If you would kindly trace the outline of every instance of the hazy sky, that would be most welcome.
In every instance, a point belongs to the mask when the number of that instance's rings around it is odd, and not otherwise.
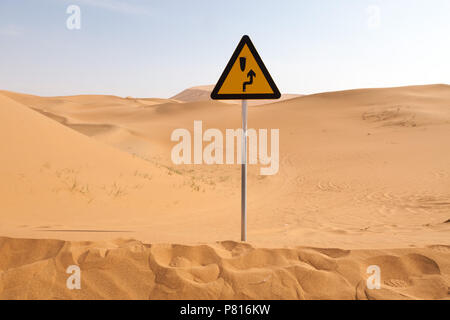
[[[242,35],[249,35],[282,93],[310,93],[364,87],[376,87],[434,83],[450,83],[450,0],[280,0],[276,1],[248,0],[141,0],[0,0],[0,89],[45,95],[59,95],[91,93],[147,97],[169,97],[190,86],[216,83]],[[79,5],[81,12],[81,30],[69,30],[66,25],[68,5]]]

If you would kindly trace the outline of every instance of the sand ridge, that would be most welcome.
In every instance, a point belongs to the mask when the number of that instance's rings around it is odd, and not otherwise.
[[[303,247],[276,249],[256,248],[249,244],[227,241],[206,245],[158,244],[152,245],[129,239],[100,242],[79,242],[52,240],[36,240],[0,238],[0,299],[7,299],[365,299],[450,299],[447,282],[450,276],[450,246],[439,246],[421,249],[383,250],[352,250],[308,248]],[[367,288],[366,282],[368,265],[378,264],[382,271],[382,287],[377,290]],[[81,290],[70,290],[66,289],[67,267],[75,264],[81,268]]]

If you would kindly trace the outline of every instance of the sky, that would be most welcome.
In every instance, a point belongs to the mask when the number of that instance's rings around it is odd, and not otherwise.
[[[305,94],[359,88],[441,83],[450,83],[450,0],[271,0],[145,0],[0,0],[0,89],[47,96],[81,94],[108,94],[138,97],[170,97],[189,87],[216,83],[243,34],[249,35],[281,92]],[[80,29],[68,29],[67,20],[73,18],[73,12],[66,13],[71,4],[80,7]]]

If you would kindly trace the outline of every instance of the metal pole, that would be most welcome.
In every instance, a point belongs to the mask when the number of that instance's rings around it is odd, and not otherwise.
[[[242,158],[241,181],[241,241],[247,241],[247,101],[242,99],[242,127],[243,131],[242,140]]]

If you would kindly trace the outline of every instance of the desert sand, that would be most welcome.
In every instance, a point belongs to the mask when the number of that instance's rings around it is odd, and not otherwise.
[[[211,101],[210,95],[215,85],[205,85],[203,86],[198,86],[186,89],[172,97],[171,99],[182,102],[192,102],[207,101]],[[262,99],[260,100],[248,100],[248,105],[253,106],[271,103],[275,100],[268,100]],[[276,101],[281,101],[298,97],[303,96],[299,94],[282,94],[280,98]],[[239,100],[222,100],[223,103],[239,104],[242,102]]]
[[[283,101],[249,105],[249,128],[275,128],[280,130],[280,170],[275,176],[260,176],[258,165],[250,166],[248,182],[248,243],[240,243],[240,165],[174,165],[170,159],[172,131],[177,128],[193,129],[193,120],[203,120],[203,128],[239,128],[241,124],[240,104],[212,101],[207,98],[209,86],[189,89],[169,99],[85,95],[61,97],[42,97],[0,90],[1,152],[0,299],[130,298],[143,299],[215,298],[306,299],[449,299],[450,273],[450,105],[450,85],[430,85],[426,86],[353,90],[300,96],[285,96]],[[78,264],[83,271],[82,290],[67,291],[65,269],[72,264]],[[382,289],[373,291],[365,287],[366,267],[374,264],[381,267]]]

